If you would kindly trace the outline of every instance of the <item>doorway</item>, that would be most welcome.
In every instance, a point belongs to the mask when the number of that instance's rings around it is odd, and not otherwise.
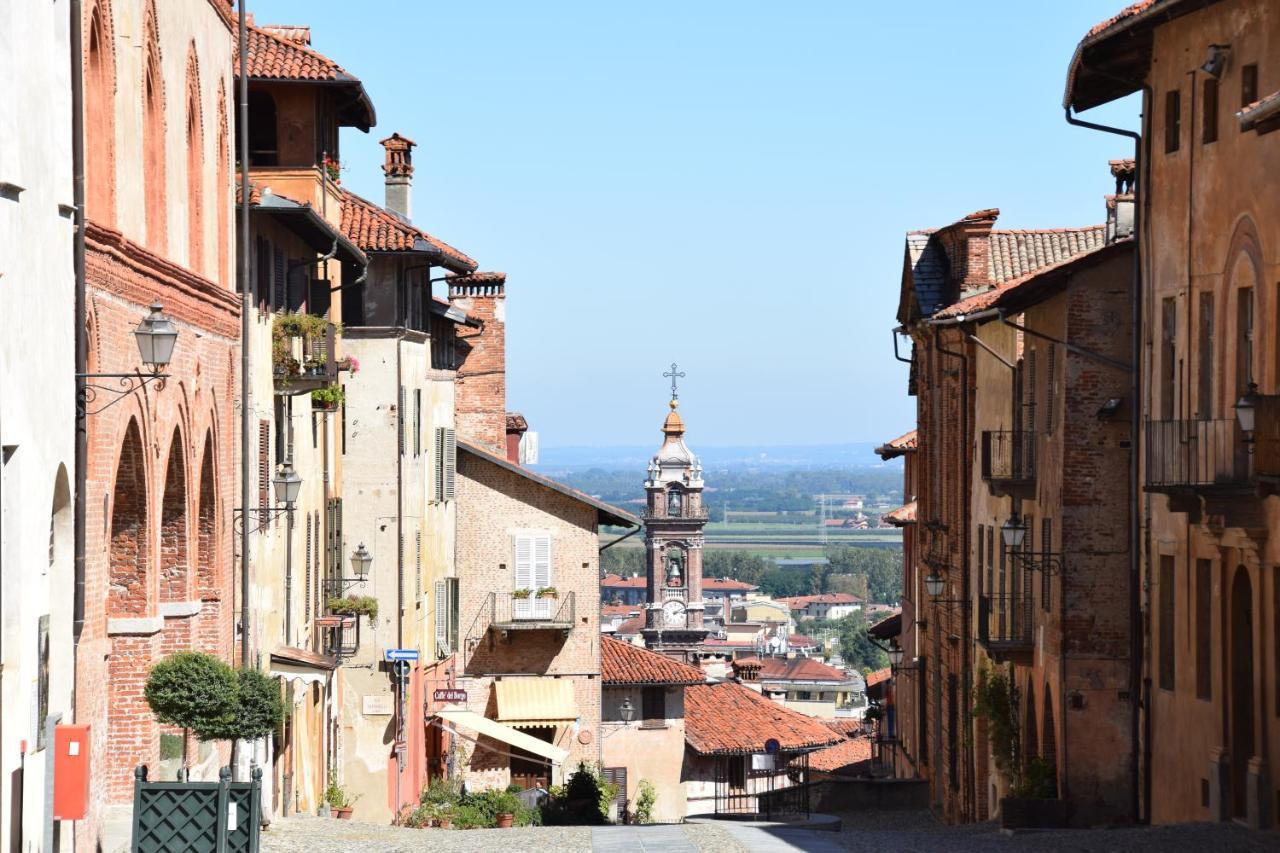
[[[1248,572],[1244,566],[1237,566],[1231,590],[1230,635],[1229,659],[1230,663],[1230,689],[1228,693],[1230,729],[1230,763],[1232,816],[1238,818],[1247,817],[1247,784],[1248,763],[1255,753],[1254,720],[1254,662],[1252,590]]]
[[[551,783],[551,768],[546,759],[513,746],[510,762],[511,782],[524,790],[539,788],[548,789]],[[536,726],[523,729],[525,733],[545,742],[554,744],[556,726]]]

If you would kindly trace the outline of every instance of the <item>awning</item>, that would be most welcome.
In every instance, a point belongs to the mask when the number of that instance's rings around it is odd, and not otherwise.
[[[326,685],[337,663],[335,658],[296,648],[283,646],[276,649],[271,653],[270,675],[280,677],[288,681],[296,681],[309,684]]]
[[[561,764],[570,756],[568,751],[474,712],[458,708],[444,708],[436,712],[436,717],[446,722],[494,739],[533,754],[546,758],[554,764]]]
[[[496,681],[498,720],[508,726],[523,727],[572,725],[579,716],[574,697],[572,680],[540,677],[536,678],[506,678]]]

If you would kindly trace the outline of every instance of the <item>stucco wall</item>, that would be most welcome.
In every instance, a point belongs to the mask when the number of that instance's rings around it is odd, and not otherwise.
[[[606,687],[603,692],[603,720],[600,724],[604,767],[625,767],[627,771],[627,797],[630,811],[634,816],[640,781],[647,780],[654,785],[657,796],[653,809],[652,819],[660,822],[681,820],[686,814],[685,791],[681,781],[681,771],[685,746],[684,687],[663,687],[666,703],[666,716],[661,727],[654,727],[639,719],[627,723],[622,720],[620,710],[623,700],[629,698],[634,709],[643,709],[643,687]]]

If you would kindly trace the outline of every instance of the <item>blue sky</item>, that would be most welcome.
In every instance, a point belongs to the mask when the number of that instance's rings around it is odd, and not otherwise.
[[[1059,103],[1073,47],[1090,26],[1120,10],[1123,0],[1056,2],[720,2],[319,2],[247,0],[259,23],[311,24],[314,46],[362,79],[377,108],[378,126],[368,135],[343,131],[344,185],[382,202],[381,139],[395,130],[415,140],[414,222],[508,276],[508,406],[526,415],[546,446],[655,443],[669,388],[661,373],[675,360],[687,374],[680,393],[692,443],[707,445],[831,443],[891,438],[911,426],[915,406],[891,347],[906,230],[946,224],[977,208],[1000,207],[1000,227],[1078,226],[1103,221],[1103,195],[1114,190],[1105,161],[1132,153],[1127,140],[1067,126]],[[1137,127],[1139,106],[1133,99],[1090,112],[1088,119]]]

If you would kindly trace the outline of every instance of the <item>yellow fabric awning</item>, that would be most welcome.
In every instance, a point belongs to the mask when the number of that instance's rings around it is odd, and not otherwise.
[[[497,740],[547,759],[554,764],[562,764],[569,755],[568,751],[469,710],[454,708],[445,708],[438,711],[436,716],[446,722]]]
[[[579,716],[574,697],[573,682],[568,679],[542,677],[518,678],[503,678],[496,682],[498,720],[509,726],[522,727],[572,725]]]

